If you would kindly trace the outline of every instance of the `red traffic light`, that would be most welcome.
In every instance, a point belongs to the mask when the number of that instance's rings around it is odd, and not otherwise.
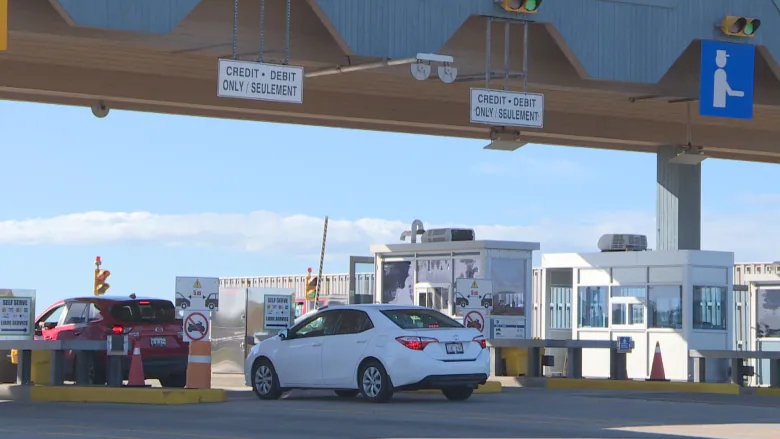
[[[96,257],[95,261],[99,263],[101,262],[101,258],[100,256],[96,256]]]
[[[106,270],[101,270],[98,274],[97,278],[100,282],[104,282],[110,275],[110,271]]]

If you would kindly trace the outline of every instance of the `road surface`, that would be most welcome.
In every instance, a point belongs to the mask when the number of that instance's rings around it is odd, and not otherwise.
[[[159,439],[251,439],[442,438],[667,438],[780,439],[780,398],[738,396],[653,394],[532,389],[509,389],[502,394],[475,395],[467,402],[451,402],[436,394],[398,394],[389,404],[370,404],[361,399],[345,400],[334,397],[330,392],[294,392],[279,401],[260,401],[249,391],[230,391],[228,403],[181,406],[146,406],[0,402],[0,435],[3,439],[56,438]]]

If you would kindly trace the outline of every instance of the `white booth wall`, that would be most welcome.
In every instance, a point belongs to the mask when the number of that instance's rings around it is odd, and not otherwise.
[[[480,241],[468,241],[424,243],[383,244],[370,246],[371,253],[375,256],[376,284],[375,303],[417,304],[415,289],[424,286],[445,290],[455,296],[455,281],[459,278],[487,279],[493,282],[493,296],[506,295],[506,302],[511,304],[507,310],[508,315],[522,316],[525,324],[525,338],[531,338],[533,329],[531,313],[526,310],[532,299],[532,252],[540,249],[540,244],[531,242],[495,241],[484,240]],[[441,309],[451,315],[457,314],[457,310],[448,302]],[[489,337],[489,325],[484,334]]]
[[[747,286],[747,300],[746,325],[749,329],[749,349],[757,351],[780,351],[780,277],[775,269],[759,272],[743,272],[740,279],[742,284]],[[748,385],[768,386],[770,377],[769,360],[750,360],[746,363],[755,367],[756,376],[749,378]]]
[[[545,322],[542,328],[544,338],[558,338],[565,329],[551,327],[552,273],[564,273],[571,269],[571,329],[567,338],[587,340],[616,340],[618,336],[631,336],[635,344],[634,350],[627,356],[627,372],[630,379],[649,378],[656,342],[660,344],[667,379],[685,381],[692,379],[692,362],[687,355],[689,349],[733,349],[733,335],[730,326],[734,319],[732,283],[734,256],[731,252],[697,251],[674,251],[610,252],[583,254],[543,254],[541,275],[545,292],[540,309]],[[604,349],[584,349],[583,354],[583,377],[609,377],[609,352]],[[710,361],[707,370],[707,379],[713,381],[726,380],[726,363]]]

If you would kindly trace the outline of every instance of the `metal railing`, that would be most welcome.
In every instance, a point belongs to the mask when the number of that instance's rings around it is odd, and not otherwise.
[[[731,368],[731,375],[730,379],[731,383],[741,386],[745,386],[745,377],[754,374],[753,368],[744,364],[745,359],[770,360],[770,387],[780,388],[780,352],[776,351],[717,350],[689,350],[689,357],[693,362],[693,382],[706,382],[706,364],[708,359],[722,359],[729,360]]]
[[[114,387],[121,387],[123,378],[122,363],[122,357],[127,354],[128,341],[126,336],[110,336],[110,342],[95,340],[0,340],[0,351],[18,350],[19,354],[17,369],[17,384],[26,385],[32,385],[32,351],[50,351],[49,385],[64,385],[66,358],[66,352],[73,352],[75,381],[76,385],[90,385],[89,368],[88,361],[93,360],[93,355],[77,355],[86,352],[105,352],[107,356],[107,385]]]
[[[567,348],[568,361],[566,367],[566,378],[582,378],[582,349],[610,349],[610,379],[627,380],[626,364],[626,352],[619,351],[617,341],[605,340],[570,340],[542,339],[520,340],[491,339],[487,341],[487,345],[491,350],[491,375],[500,376],[504,374],[502,362],[501,349],[506,348],[528,348],[527,365],[527,376],[534,378],[542,377],[542,361],[541,348]]]

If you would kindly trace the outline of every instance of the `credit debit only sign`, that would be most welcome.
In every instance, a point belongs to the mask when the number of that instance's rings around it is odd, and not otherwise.
[[[544,122],[544,95],[538,94],[476,88],[471,88],[471,95],[470,122],[498,126],[512,126],[532,128],[543,128]]]
[[[303,91],[304,71],[303,67],[269,64],[253,62],[219,59],[218,86],[218,97],[223,97],[299,104],[303,103]]]

